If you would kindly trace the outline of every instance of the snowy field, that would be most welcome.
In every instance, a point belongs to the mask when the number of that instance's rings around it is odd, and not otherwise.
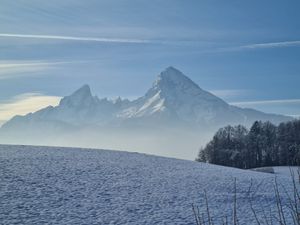
[[[228,168],[189,161],[132,153],[114,151],[70,148],[19,146],[9,146],[1,145],[0,150],[0,224],[126,224],[195,224],[192,208],[192,204],[199,206],[201,212],[205,212],[204,191],[207,190],[212,217],[216,224],[221,224],[219,220],[226,215],[231,216],[232,208],[234,179],[237,178],[237,191],[238,217],[240,224],[257,224],[249,207],[249,196],[253,196],[254,207],[258,212],[258,216],[262,217],[263,211],[270,215],[270,209],[275,210],[276,206],[273,188],[274,177],[277,176],[278,182],[286,187],[288,192],[291,188],[290,176],[287,168],[274,169],[279,173],[272,174]],[[288,198],[283,196],[283,202]],[[249,188],[252,179],[252,188]]]

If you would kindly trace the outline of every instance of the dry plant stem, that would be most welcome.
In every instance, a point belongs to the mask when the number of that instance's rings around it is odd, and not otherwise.
[[[284,212],[281,199],[279,192],[279,188],[278,186],[277,179],[275,176],[275,183],[274,187],[275,191],[276,201],[278,211],[279,219],[280,224],[284,224],[283,225],[287,224],[286,221]]]
[[[280,184],[280,189],[284,190],[284,193],[287,198],[287,202],[282,202],[282,195],[279,190],[279,186],[276,175],[275,177],[273,186],[274,190],[276,207],[277,207],[277,213],[273,214],[274,211],[269,207],[269,219],[266,213],[264,206],[260,204],[261,211],[257,211],[254,207],[253,202],[254,197],[259,189],[261,183],[254,187],[252,178],[249,187],[245,195],[249,198],[250,207],[253,214],[255,220],[258,225],[271,225],[275,224],[284,225],[300,225],[300,196],[299,192],[300,182],[300,169],[298,169],[297,174],[290,168],[290,172],[292,180],[293,189],[292,196],[289,192],[284,185]],[[200,213],[199,207],[192,204],[193,213],[195,217],[196,225],[214,225],[213,219],[211,215],[211,211],[206,190],[204,190],[205,206],[206,208],[205,213]],[[239,225],[238,215],[237,194],[237,181],[235,177],[234,181],[234,185],[233,208],[231,218],[226,215],[219,217],[223,225],[228,225],[229,223],[235,225]],[[291,216],[291,220],[288,224],[286,216]],[[261,218],[258,217],[258,212],[261,212],[263,217]],[[232,223],[229,222],[231,219]]]
[[[250,185],[248,191],[248,195],[250,195],[249,202],[250,200],[250,207],[253,214],[258,225],[261,225],[260,221],[259,221],[255,210],[252,203],[253,197],[254,194],[251,194],[252,184],[253,186],[252,180],[251,178]]]
[[[208,225],[213,225],[212,220],[210,214],[209,206],[208,201],[207,194],[206,190],[204,190],[205,196],[206,209],[208,218]]]
[[[195,220],[197,225],[201,225],[201,223],[198,219],[198,218],[197,214],[195,210],[194,204],[192,204],[193,214],[194,212]]]
[[[270,225],[269,222],[269,220],[268,220],[264,209],[262,205],[263,204],[260,204],[263,214],[263,215],[266,225]]]

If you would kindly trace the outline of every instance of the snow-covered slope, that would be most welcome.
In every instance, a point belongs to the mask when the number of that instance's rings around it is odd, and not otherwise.
[[[244,109],[232,106],[228,104],[223,100],[212,94],[202,89],[180,71],[172,67],[169,67],[161,73],[146,94],[131,104],[132,106],[122,111],[118,116],[124,119],[133,118],[145,119],[146,118],[158,118],[183,124],[194,125],[201,127],[218,127],[230,124],[242,124],[249,125],[256,120],[269,120],[276,123],[290,119],[290,118],[278,115],[267,114],[257,111],[249,109]]]
[[[160,116],[165,115],[165,118],[169,118],[195,123],[200,123],[206,120],[208,121],[211,117],[215,117],[215,111],[217,111],[221,108],[223,109],[228,107],[227,103],[215,96],[203,90],[197,85],[182,73],[173,67],[169,67],[161,73],[146,94],[135,102],[131,108],[125,110],[124,118],[129,117],[139,117]]]
[[[143,224],[195,224],[192,208],[192,204],[199,206],[200,211],[206,213],[203,191],[207,191],[212,218],[216,224],[223,224],[219,221],[227,214],[229,221],[232,214],[233,190],[234,179],[237,178],[237,199],[239,224],[257,224],[250,209],[249,202],[250,193],[253,193],[253,206],[256,210],[259,218],[263,218],[263,210],[269,216],[269,209],[273,210],[272,215],[276,215],[276,205],[273,190],[273,183],[275,175],[271,174],[236,169],[182,160],[132,153],[113,151],[71,148],[20,146],[1,146],[0,147],[0,169],[1,173],[0,192],[0,224]],[[291,188],[289,174],[281,172],[277,176],[278,183],[283,184],[288,192]],[[287,196],[283,194],[282,201],[286,202]],[[286,219],[291,222],[290,215],[286,215]],[[252,179],[252,187],[249,191],[251,181]],[[274,218],[273,225],[277,224]]]
[[[100,99],[96,96],[92,96],[90,88],[88,85],[84,85],[69,96],[64,97],[56,107],[49,106],[34,113],[30,113],[25,116],[16,116],[10,120],[10,121],[3,125],[3,128],[16,129],[27,127],[33,128],[51,128],[51,125],[55,124],[59,124],[64,127],[78,127],[92,125],[101,125],[109,123],[114,117],[115,119],[117,113],[129,104],[129,100],[123,100],[120,98],[114,101],[106,98]]]

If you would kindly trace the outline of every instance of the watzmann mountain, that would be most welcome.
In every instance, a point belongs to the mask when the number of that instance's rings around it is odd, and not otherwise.
[[[0,130],[0,142],[2,137],[12,143],[59,145],[110,148],[143,150],[154,153],[148,149],[159,148],[168,149],[166,155],[174,156],[173,152],[185,148],[192,148],[196,151],[201,143],[200,139],[205,140],[219,128],[226,125],[242,124],[248,126],[256,120],[271,121],[275,124],[292,119],[286,116],[263,113],[252,109],[245,109],[230,105],[218,97],[202,89],[181,72],[173,67],[169,67],[159,74],[151,87],[144,96],[132,101],[125,99],[110,100],[106,98],[100,99],[92,94],[89,86],[85,85],[69,96],[63,97],[57,107],[49,106],[36,112],[21,116],[16,116],[2,126]],[[174,138],[180,140],[178,143],[174,142]]]
[[[159,74],[152,86],[144,96],[132,101],[119,99],[113,100],[109,100],[106,98],[100,99],[96,96],[92,96],[89,86],[86,84],[69,96],[63,98],[57,107],[50,106],[25,116],[16,116],[5,124],[2,129],[25,127],[34,127],[35,125],[71,127],[84,126],[122,126],[123,123],[134,125],[136,123],[145,125],[149,124],[162,126],[166,123],[175,125],[180,124],[191,125],[194,127],[220,127],[229,124],[241,124],[248,125],[257,120],[268,120],[277,123],[291,119],[285,116],[269,114],[250,109],[244,109],[230,105],[221,99],[210,93],[202,89],[196,84],[181,72],[173,67],[170,67]]]

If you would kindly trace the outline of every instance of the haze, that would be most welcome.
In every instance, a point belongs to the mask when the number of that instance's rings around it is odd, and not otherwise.
[[[76,0],[42,2],[37,0],[17,1],[1,0],[0,14],[0,124],[3,124],[16,115],[25,115],[51,105],[56,106],[62,97],[69,95],[84,84],[89,84],[94,94],[101,98],[105,97],[114,98],[120,96],[131,100],[143,95],[149,88],[160,72],[171,65],[181,70],[203,89],[209,91],[232,105],[260,110],[264,112],[299,117],[300,113],[299,85],[300,29],[299,1],[269,1],[233,2],[192,1],[186,2],[178,0],[156,1],[132,1],[127,0],[115,2],[91,0],[87,2]],[[200,146],[206,143],[207,137],[211,137],[211,132],[191,133],[194,141],[183,142],[182,131],[173,130],[174,134],[166,132],[161,140],[152,140],[144,131],[136,141],[129,140],[123,130],[121,135],[114,135],[108,132],[102,135],[97,143],[88,139],[94,134],[79,136],[72,141],[63,139],[51,144],[131,150],[170,156],[169,152],[179,152],[171,156],[192,159]],[[16,140],[5,139],[2,143],[20,143]],[[189,154],[181,153],[183,148],[189,149]]]

